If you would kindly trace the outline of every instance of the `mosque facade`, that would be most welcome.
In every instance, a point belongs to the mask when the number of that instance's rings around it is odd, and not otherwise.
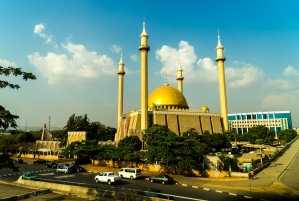
[[[125,73],[124,68],[124,63],[121,56],[118,74],[119,79],[118,86],[118,123],[117,132],[115,136],[115,141],[119,141],[128,136],[138,136],[143,142],[143,134],[145,130],[155,124],[167,126],[168,128],[179,136],[184,132],[193,127],[200,134],[206,131],[213,133],[221,133],[229,129],[228,124],[228,120],[227,105],[224,64],[225,58],[223,54],[223,47],[220,42],[220,37],[218,33],[218,43],[216,49],[217,57],[215,59],[218,65],[219,93],[220,95],[220,113],[210,113],[209,107],[204,105],[199,109],[194,110],[189,108],[187,101],[183,93],[183,71],[179,63],[177,74],[177,88],[166,83],[163,85],[157,88],[148,96],[148,53],[150,49],[148,45],[148,35],[145,28],[145,23],[143,23],[143,30],[140,36],[141,40],[141,44],[139,48],[140,53],[141,73],[141,92],[140,96],[141,106],[140,110],[134,110],[124,113],[123,110],[123,95],[124,77]]]

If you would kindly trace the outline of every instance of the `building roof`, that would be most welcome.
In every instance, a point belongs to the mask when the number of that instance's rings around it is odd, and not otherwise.
[[[157,88],[152,92],[148,100],[148,105],[149,107],[154,104],[157,106],[175,106],[189,108],[189,107],[186,100],[184,96],[179,90],[174,87],[167,85],[169,84],[164,84],[164,85]]]

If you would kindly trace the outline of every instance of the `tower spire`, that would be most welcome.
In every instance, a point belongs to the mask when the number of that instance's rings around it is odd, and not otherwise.
[[[177,80],[176,78],[178,85],[178,89],[183,95],[183,81],[184,77],[182,75],[182,71],[183,71],[180,64],[180,55],[179,58],[179,64],[177,72]]]
[[[149,52],[150,48],[148,45],[148,39],[149,37],[146,32],[145,27],[145,20],[144,18],[143,26],[143,30],[140,36],[141,40],[141,45],[139,46],[139,50],[141,55],[140,59],[141,59],[140,63],[141,71],[140,69],[141,79],[141,129],[142,131],[148,128],[148,50]]]
[[[117,125],[118,133],[120,133],[122,129],[121,130],[122,126],[121,123],[122,117],[121,117],[123,113],[123,98],[124,80],[124,74],[125,76],[124,65],[125,65],[122,58],[122,54],[121,52],[120,60],[118,64],[119,66],[119,70],[117,74],[118,74],[118,111],[117,115],[118,120]],[[117,135],[116,134],[115,141],[119,141],[120,140],[119,137],[121,136]]]
[[[225,72],[224,63],[226,59],[223,54],[223,49],[225,48],[221,45],[220,41],[220,37],[219,30],[218,31],[218,43],[216,48],[217,56],[215,60],[217,62],[218,66],[218,75],[219,85],[220,103],[220,115],[223,123],[224,131],[225,131],[229,130],[228,121],[227,99],[226,93],[226,89]]]

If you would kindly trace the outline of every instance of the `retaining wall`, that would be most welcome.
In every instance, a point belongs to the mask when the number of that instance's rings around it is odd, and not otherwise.
[[[89,188],[85,187],[77,186],[66,185],[62,184],[52,183],[39,181],[29,180],[24,180],[20,177],[16,182],[16,183],[28,186],[32,186],[36,188],[46,189],[50,189],[54,191],[62,191],[70,194],[74,194],[80,197],[86,198],[89,197],[101,197],[112,198],[116,200],[129,201],[162,201],[166,199],[164,199],[151,197],[146,197],[135,194],[130,194],[122,192],[111,191],[107,190]]]

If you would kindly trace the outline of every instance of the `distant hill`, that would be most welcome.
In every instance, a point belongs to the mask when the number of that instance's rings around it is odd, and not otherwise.
[[[27,128],[24,126],[18,126],[18,129],[25,130],[35,131],[39,131],[39,130],[43,129],[43,126],[27,126]],[[63,128],[55,126],[51,126],[50,129],[51,130],[60,130]],[[47,129],[49,129],[48,126]]]

